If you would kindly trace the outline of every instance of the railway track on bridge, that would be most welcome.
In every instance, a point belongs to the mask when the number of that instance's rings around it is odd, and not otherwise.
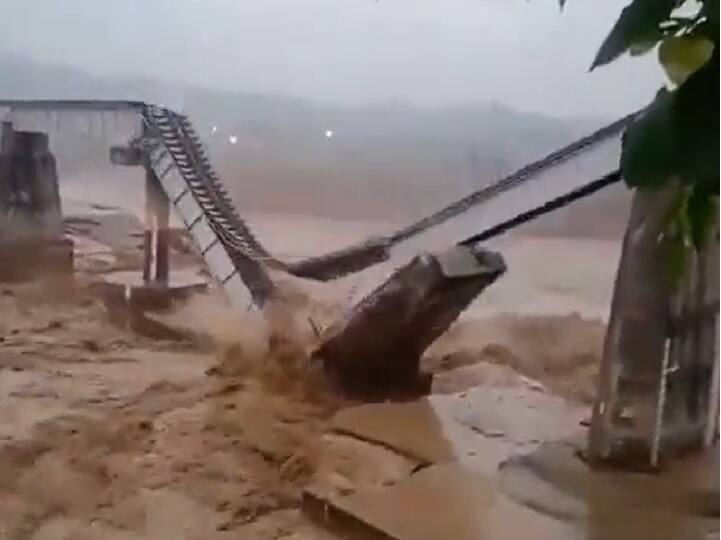
[[[0,100],[0,113],[4,107],[12,112],[33,111],[129,111],[137,113],[142,119],[143,135],[131,143],[139,147],[149,168],[157,178],[167,198],[189,232],[213,277],[236,303],[251,301],[260,306],[273,294],[274,286],[269,271],[275,270],[306,278],[325,281],[356,272],[389,258],[393,247],[493,199],[526,184],[543,172],[569,161],[612,138],[618,138],[635,115],[629,115],[594,132],[505,177],[496,180],[430,215],[386,236],[370,239],[342,250],[291,263],[278,260],[263,245],[240,215],[211,162],[198,134],[187,116],[165,107],[136,101],[48,101]],[[553,196],[537,205],[540,210],[527,209],[525,214],[536,216],[559,206],[548,204]],[[482,236],[487,239],[495,231],[504,232],[510,228],[497,226],[514,220],[505,218],[485,231],[492,231]],[[583,192],[583,185],[577,185],[573,192]],[[570,196],[565,205],[576,199]]]

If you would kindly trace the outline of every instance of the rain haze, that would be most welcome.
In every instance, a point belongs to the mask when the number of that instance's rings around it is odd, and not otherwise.
[[[0,0],[0,540],[340,540],[359,537],[422,540],[592,539],[718,540],[718,456],[674,463],[680,433],[696,444],[719,424],[702,409],[718,401],[711,320],[718,312],[701,281],[713,275],[699,256],[679,257],[680,229],[667,236],[672,189],[646,190],[638,197],[625,185],[619,165],[624,133],[665,82],[656,51],[621,58],[589,73],[596,53],[627,3],[670,5],[662,0],[566,0],[562,10],[558,0]],[[672,291],[667,286],[666,247],[695,270]],[[690,210],[699,200],[686,183],[674,208]],[[673,123],[688,101],[674,98]]]
[[[113,3],[100,0],[36,0],[32,2],[5,0],[0,21],[0,49],[45,63],[70,65],[93,74],[131,75],[237,92],[296,96],[344,104],[398,101],[425,106],[494,101],[517,109],[559,117],[590,116],[614,117],[631,111],[650,100],[662,78],[653,58],[628,59],[588,74],[593,55],[625,3],[621,1],[570,0],[561,13],[557,0],[269,0],[128,0]]]
[[[135,99],[165,105],[188,113],[214,158],[214,163],[244,210],[308,212],[347,218],[379,218],[416,217],[547,154],[648,102],[663,81],[654,52],[638,58],[625,58],[589,73],[594,54],[623,6],[623,1],[569,0],[561,11],[557,0],[216,0],[34,1],[5,0],[0,29],[0,96],[19,98],[80,98]],[[73,146],[70,159],[60,159],[67,183],[87,168],[90,157]],[[103,156],[106,142],[95,138],[92,156]],[[60,157],[66,138],[54,138]]]

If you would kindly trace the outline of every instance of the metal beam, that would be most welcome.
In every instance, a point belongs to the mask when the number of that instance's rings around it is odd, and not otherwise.
[[[146,105],[143,101],[121,100],[31,100],[9,99],[0,99],[0,108],[9,108],[13,110],[38,111],[134,111],[141,112]]]

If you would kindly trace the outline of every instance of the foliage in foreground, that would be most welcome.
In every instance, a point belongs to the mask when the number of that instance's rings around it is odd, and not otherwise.
[[[680,183],[679,197],[670,217],[666,237],[673,252],[672,266],[682,270],[684,256],[691,247],[698,249],[704,245],[718,220],[719,172],[719,0],[633,0],[623,11],[598,51],[590,70],[613,61],[623,54],[640,55],[655,50],[669,80],[668,88],[660,89],[655,98],[624,134],[620,167],[627,185],[642,189],[657,188],[672,182]]]

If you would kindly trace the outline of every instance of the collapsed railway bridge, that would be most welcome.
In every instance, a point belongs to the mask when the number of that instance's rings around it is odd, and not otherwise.
[[[507,270],[501,256],[484,248],[483,243],[539,216],[563,207],[621,180],[616,165],[623,132],[639,113],[631,114],[459,199],[434,213],[403,228],[336,251],[293,262],[281,260],[268,251],[237,210],[188,117],[166,107],[135,101],[106,101],[0,100],[0,119],[7,134],[30,118],[53,124],[67,114],[81,113],[104,119],[128,114],[134,122],[134,134],[125,145],[109,149],[113,164],[143,167],[146,180],[146,221],[143,281],[152,290],[161,290],[170,280],[168,222],[172,208],[190,235],[214,282],[237,309],[263,308],[276,294],[275,271],[306,279],[329,281],[389,260],[395,254],[416,256],[353,308],[347,316],[325,332],[321,346],[313,354],[323,362],[327,372],[346,393],[380,400],[392,395],[417,395],[427,391],[429,382],[418,370],[419,358],[427,346],[448,328],[473,299]],[[639,253],[647,255],[655,239],[647,235],[640,244],[639,234],[651,213],[664,213],[664,204],[650,204],[645,193],[634,202],[634,214],[627,233],[604,357],[602,389],[596,410],[590,455],[602,460],[631,449],[655,466],[664,443],[678,445],[678,432],[693,432],[680,438],[697,441],[700,431],[706,444],[716,433],[718,386],[718,363],[709,324],[715,324],[718,311],[718,288],[709,293],[708,266],[718,242],[695,262],[693,283],[680,293],[652,287],[655,304],[664,306],[662,319],[645,320],[649,327],[659,328],[651,359],[645,357],[642,368],[636,369],[645,351],[626,345],[629,333],[644,326],[632,318],[650,305],[624,300],[635,280],[653,281],[648,268],[629,263]],[[694,385],[692,390],[705,396],[701,403],[688,401],[693,411],[686,413],[678,395],[670,412],[667,397],[690,385],[669,384],[684,377],[706,382]],[[437,250],[432,238],[445,229],[456,244]],[[637,406],[640,425],[628,428],[627,413]],[[369,343],[368,334],[382,332],[382,338]],[[689,341],[692,359],[678,341]],[[697,322],[683,326],[681,318]],[[652,202],[663,199],[651,194]]]
[[[547,204],[560,197],[573,198],[580,187],[582,196],[621,179],[617,171],[607,170],[606,162],[592,163],[596,151],[617,152],[621,134],[634,115],[628,116],[458,200],[427,217],[396,231],[332,253],[322,254],[301,261],[283,262],[270,254],[241,217],[213,166],[188,116],[163,107],[134,101],[0,100],[0,117],[6,122],[21,122],[24,117],[45,117],[49,123],[58,122],[64,113],[86,113],[100,117],[129,113],[137,119],[137,133],[126,146],[111,149],[111,160],[117,164],[145,167],[148,187],[148,212],[157,217],[161,234],[158,250],[149,250],[150,266],[156,269],[155,278],[161,281],[167,278],[167,242],[162,237],[162,230],[166,228],[168,208],[172,208],[185,225],[214,278],[234,304],[247,307],[249,300],[260,306],[272,295],[273,286],[266,269],[282,270],[298,277],[324,281],[359,271],[389,258],[391,251],[418,238],[431,229],[460,220],[473,208],[497,201],[509,208],[506,212],[521,216],[511,223],[490,219],[464,225],[470,238],[480,230],[487,229],[476,239],[485,240],[552,208]],[[588,155],[583,178],[577,178],[573,186],[556,185],[548,181],[549,173],[572,162],[576,163]],[[501,196],[514,192],[519,186],[537,186],[533,197],[504,201]]]

